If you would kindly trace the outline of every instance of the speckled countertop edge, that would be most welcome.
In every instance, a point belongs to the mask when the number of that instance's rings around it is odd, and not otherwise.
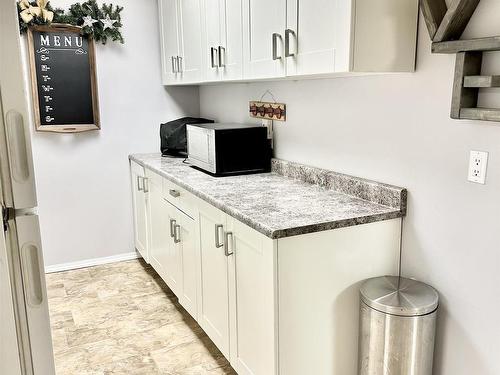
[[[239,211],[207,194],[194,188],[189,184],[162,169],[148,163],[144,158],[156,154],[129,154],[129,159],[169,180],[190,192],[196,196],[268,237],[272,239],[276,239],[340,228],[399,218],[406,215],[406,203],[407,193],[406,189],[390,185],[338,173],[322,169],[277,159],[272,159],[272,173],[288,178],[301,181],[327,189],[338,189],[340,193],[369,201],[388,208],[382,213],[365,215],[339,220],[322,222],[306,225],[299,225],[288,228],[274,229],[259,222]],[[381,204],[388,202],[387,198],[392,204]]]

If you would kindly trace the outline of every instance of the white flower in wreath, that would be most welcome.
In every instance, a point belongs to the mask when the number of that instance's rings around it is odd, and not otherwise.
[[[88,27],[93,28],[93,24],[99,21],[92,18],[92,17],[88,15],[83,17],[83,22],[82,27]]]
[[[109,15],[106,15],[106,18],[102,19],[100,19],[100,21],[103,25],[103,30],[105,30],[109,28],[113,28],[114,23],[118,22],[115,20],[110,19]]]
[[[42,17],[45,22],[52,22],[54,16],[53,12],[46,9],[46,7],[49,1],[47,0],[37,0],[37,6],[32,6],[28,0],[19,0],[19,6],[21,10],[20,14],[22,19],[26,24],[32,21],[36,17]]]

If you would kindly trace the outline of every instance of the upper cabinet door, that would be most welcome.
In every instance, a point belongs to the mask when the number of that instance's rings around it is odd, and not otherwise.
[[[204,19],[205,27],[204,40],[205,49],[204,47],[206,74],[206,81],[218,81],[220,78],[219,63],[219,47],[221,44],[221,17],[220,19],[221,11],[220,7],[221,5],[221,0],[204,0]]]
[[[159,18],[161,51],[162,71],[162,84],[170,84],[175,83],[177,79],[179,48],[179,37],[178,33],[179,29],[178,11],[177,6],[177,0],[158,0],[159,14]]]
[[[243,46],[242,9],[242,2],[231,0],[219,0],[221,5],[220,8],[221,13],[220,17],[221,21],[221,41],[218,53],[219,59],[219,64],[222,80],[237,80],[243,78]]]
[[[182,0],[178,2],[180,22],[180,51],[178,64],[181,83],[198,83],[202,81],[204,77],[202,66],[202,8],[201,0]]]
[[[338,11],[338,1],[334,0],[287,0],[287,26],[284,37],[285,45],[285,53],[287,72],[288,76],[301,75],[335,73],[336,44],[337,36],[336,14]],[[346,38],[350,37],[346,34]]]
[[[243,0],[243,42],[244,75],[246,79],[273,78],[285,76],[284,39],[284,35],[286,20],[286,0]]]

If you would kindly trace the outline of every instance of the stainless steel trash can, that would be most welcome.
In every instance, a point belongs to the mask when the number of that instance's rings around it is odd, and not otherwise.
[[[432,375],[432,370],[436,319],[438,304],[438,294],[435,289],[421,282],[396,276],[386,276],[369,279],[363,282],[360,291],[360,322],[359,345],[359,375]]]

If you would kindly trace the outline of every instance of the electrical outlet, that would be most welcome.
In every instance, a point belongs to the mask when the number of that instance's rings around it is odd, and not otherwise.
[[[487,152],[475,151],[470,151],[470,158],[469,164],[468,181],[481,184],[485,184],[486,172],[487,168],[488,154]]]

